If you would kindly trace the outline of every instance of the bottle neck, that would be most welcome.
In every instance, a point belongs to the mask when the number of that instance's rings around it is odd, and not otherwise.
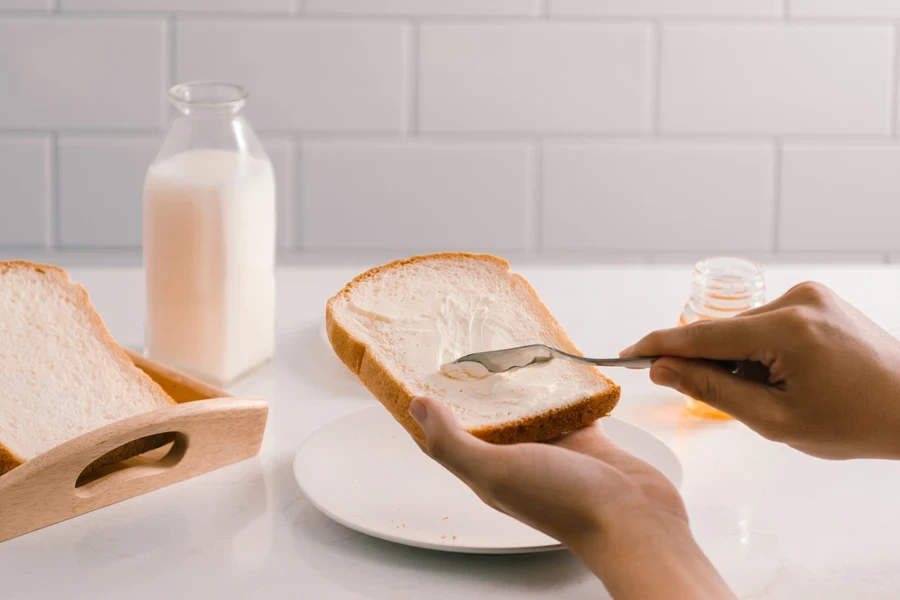
[[[707,259],[696,264],[692,276],[690,296],[685,310],[684,321],[689,322],[699,320],[729,318],[765,303],[765,281],[762,267],[753,261],[737,258],[724,257]]]
[[[264,149],[247,121],[241,113],[247,98],[247,91],[240,86],[225,82],[196,81],[178,84],[169,90],[169,100],[178,111],[172,122],[154,163],[160,163],[180,153],[191,151],[223,151],[249,157],[267,159]]]
[[[183,116],[213,119],[228,119],[233,118],[242,110],[247,98],[247,91],[241,86],[227,82],[207,81],[194,81],[175,85],[169,91],[169,101]]]

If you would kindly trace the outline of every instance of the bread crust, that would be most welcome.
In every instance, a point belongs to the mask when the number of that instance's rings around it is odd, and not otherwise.
[[[367,351],[365,343],[355,337],[334,318],[333,307],[335,302],[345,297],[361,282],[385,272],[419,262],[438,260],[479,260],[493,263],[509,272],[511,267],[506,260],[492,255],[456,252],[423,255],[391,262],[362,273],[351,281],[326,303],[326,330],[335,353],[404,428],[420,443],[424,443],[424,434],[408,412],[409,405],[415,397],[382,364]],[[607,386],[606,390],[567,406],[553,409],[499,426],[470,429],[470,433],[488,442],[499,444],[509,444],[549,440],[585,426],[610,413],[619,401],[620,387],[597,371],[593,371]],[[519,274],[510,273],[532,297],[542,316],[562,342],[561,349],[581,356],[580,352],[544,304],[528,281]]]
[[[10,470],[24,463],[24,460],[16,455],[7,447],[0,443],[0,476]]]
[[[66,271],[56,266],[19,260],[0,261],[0,275],[16,269],[27,269],[53,279],[66,290],[72,300],[88,319],[103,343],[115,357],[121,369],[130,376],[143,380],[149,391],[163,403],[176,404],[156,382],[135,366],[123,349],[118,345],[108,330],[91,302],[87,291],[80,285],[73,282]],[[84,473],[89,474],[102,467],[107,466],[163,446],[174,440],[174,433],[164,433],[134,441],[124,445],[97,459],[86,468]],[[23,458],[19,457],[0,440],[0,476],[25,462]]]

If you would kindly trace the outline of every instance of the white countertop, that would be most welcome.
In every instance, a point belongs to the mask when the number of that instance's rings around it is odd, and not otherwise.
[[[279,351],[276,360],[230,390],[237,394],[265,396],[271,404],[267,432],[259,457],[0,544],[0,599],[19,599],[302,598],[336,600],[425,598],[432,600],[483,597],[499,600],[519,598],[590,599],[606,597],[601,584],[568,552],[511,556],[471,556],[414,549],[366,537],[329,521],[305,500],[292,477],[291,462],[303,439],[326,421],[377,403],[325,346],[320,333],[325,301],[360,269],[296,267],[279,270]],[[673,448],[685,468],[683,492],[698,540],[738,593],[745,598],[883,599],[900,597],[900,463],[869,461],[825,462],[763,440],[738,423],[697,421],[683,415],[678,394],[651,386],[645,372],[609,371],[624,390],[615,416],[653,432]],[[604,267],[519,266],[585,354],[613,355],[651,329],[671,325],[677,318],[687,290],[690,266]],[[772,298],[801,280],[816,279],[829,285],[896,335],[900,335],[900,268],[840,266],[773,267],[767,276]],[[112,333],[124,346],[139,347],[142,339],[142,273],[136,269],[71,269],[71,277],[85,285]]]

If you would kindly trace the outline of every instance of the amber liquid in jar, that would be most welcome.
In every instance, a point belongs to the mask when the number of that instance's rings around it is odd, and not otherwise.
[[[697,262],[693,270],[690,295],[679,320],[679,326],[703,320],[730,318],[750,309],[758,307],[765,303],[765,281],[762,267],[754,261],[746,259],[727,257],[716,257]],[[685,396],[687,413],[698,417],[710,419],[730,419],[730,416],[698,400]]]

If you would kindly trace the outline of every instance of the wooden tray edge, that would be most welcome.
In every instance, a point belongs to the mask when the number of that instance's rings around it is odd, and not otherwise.
[[[126,351],[131,359],[167,391],[174,390],[178,405],[130,417],[84,434],[44,453],[0,477],[0,542],[68,519],[199,475],[257,455],[263,440],[268,414],[268,403],[262,398],[236,398],[217,388],[147,359],[131,351]],[[175,440],[165,457],[151,463],[125,468],[78,488],[76,484],[80,473],[97,458],[129,442],[146,436],[170,432],[175,433]]]

